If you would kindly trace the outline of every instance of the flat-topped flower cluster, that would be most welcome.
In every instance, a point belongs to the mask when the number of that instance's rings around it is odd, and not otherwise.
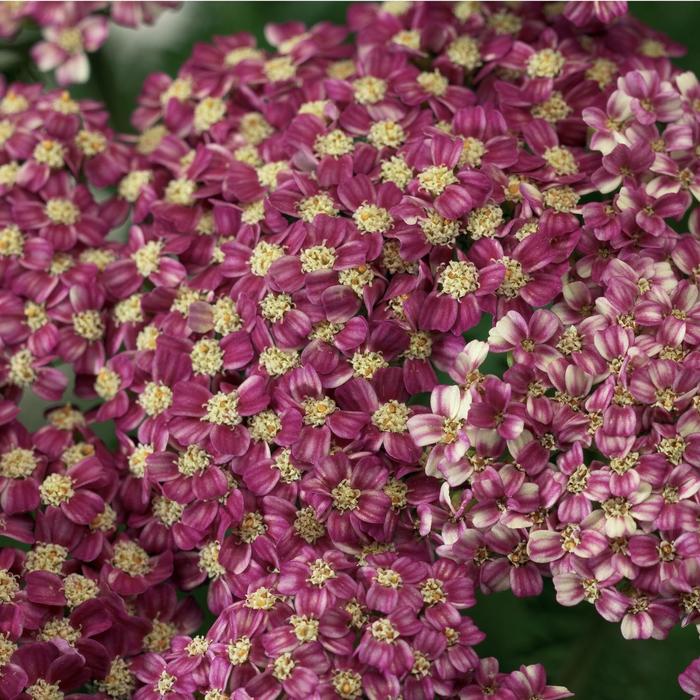
[[[133,116],[137,137],[114,135],[102,106],[32,85],[3,85],[0,94],[0,423],[0,532],[9,544],[0,554],[0,698],[236,698],[556,700],[572,693],[548,684],[540,665],[507,672],[473,648],[484,636],[466,614],[479,591],[537,595],[550,575],[561,605],[588,602],[628,638],[664,638],[674,626],[700,622],[700,303],[700,214],[700,83],[670,62],[682,49],[625,14],[625,3],[429,3],[351,5],[346,26],[269,25],[270,53],[242,33],[197,46],[176,77],[149,76]],[[18,419],[20,398],[29,392],[49,402],[44,427],[30,433]],[[679,679],[685,691],[700,694],[697,661]],[[82,407],[63,404],[69,380]],[[192,595],[206,589],[207,620]]]

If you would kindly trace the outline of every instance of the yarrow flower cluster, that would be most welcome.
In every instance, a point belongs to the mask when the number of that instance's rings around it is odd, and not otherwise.
[[[40,71],[54,71],[57,82],[61,86],[85,82],[89,79],[90,67],[87,54],[97,51],[107,39],[110,21],[118,25],[130,28],[153,23],[164,9],[177,7],[180,3],[171,1],[141,1],[121,0],[114,2],[99,1],[64,2],[31,0],[26,2],[1,2],[0,7],[0,38],[6,40],[17,38],[21,31],[29,32],[38,27],[43,38],[30,49],[32,58]]]
[[[700,83],[670,63],[680,48],[626,14],[625,3],[430,3],[351,5],[346,26],[269,25],[271,53],[242,33],[197,46],[176,77],[150,75],[133,116],[136,137],[113,135],[101,106],[32,85],[3,85],[0,98],[0,387],[0,533],[11,545],[0,551],[0,698],[18,698],[228,698],[555,700],[573,693],[548,683],[541,665],[506,671],[473,649],[485,636],[466,614],[478,594],[510,589],[517,597],[537,595],[551,576],[561,605],[591,604],[627,638],[664,638],[674,626],[700,622],[700,354],[700,214]],[[30,392],[49,402],[45,425],[32,434],[18,419],[20,397]],[[682,689],[700,695],[699,659],[679,677]],[[192,592],[203,592],[213,620],[207,624]],[[500,353],[509,361],[501,375],[485,371]],[[84,409],[63,402],[69,379]],[[113,449],[104,443],[105,427],[117,437]]]

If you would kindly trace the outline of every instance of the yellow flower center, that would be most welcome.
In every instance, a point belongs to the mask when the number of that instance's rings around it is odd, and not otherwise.
[[[578,166],[576,160],[570,150],[564,147],[557,146],[548,149],[544,152],[543,157],[550,167],[552,167],[556,174],[564,176],[578,174]]]
[[[131,255],[131,258],[134,262],[139,273],[143,277],[147,277],[157,271],[160,266],[161,256],[164,244],[160,239],[148,242]]]
[[[353,214],[353,219],[358,229],[362,233],[384,233],[390,230],[393,224],[393,220],[388,210],[373,204],[363,203]]]
[[[251,255],[249,263],[251,271],[254,275],[262,277],[266,275],[274,262],[284,256],[284,250],[282,246],[276,244],[272,244],[262,241],[256,245]]]
[[[472,263],[468,261],[449,261],[440,274],[439,281],[439,285],[443,293],[447,294],[457,300],[461,300],[466,295],[476,292],[480,285],[477,267]]]
[[[300,252],[299,256],[302,272],[307,273],[322,270],[331,270],[335,264],[337,257],[334,249],[324,245],[317,245],[305,249]]]
[[[295,307],[291,296],[285,293],[276,294],[271,292],[266,295],[259,303],[262,316],[270,322],[275,323],[282,321],[287,313]]]
[[[72,317],[73,326],[76,333],[83,338],[91,342],[98,341],[104,336],[105,330],[104,323],[98,311],[94,310],[86,310],[80,312],[74,313]]]
[[[75,143],[82,153],[88,157],[93,157],[105,151],[107,147],[107,140],[103,133],[96,131],[91,131],[83,128],[78,134],[75,139]]]
[[[56,507],[68,502],[74,496],[75,492],[73,486],[73,482],[70,476],[55,473],[46,476],[39,488],[42,504]]]
[[[427,216],[418,223],[427,241],[433,245],[440,246],[452,245],[456,239],[460,234],[460,225],[458,221],[444,218],[434,210],[427,211]]]
[[[246,607],[256,610],[271,610],[275,605],[278,597],[269,589],[265,587],[260,587],[252,592],[247,594],[245,602]]]
[[[361,697],[363,693],[362,680],[361,675],[352,671],[346,670],[335,672],[331,681],[333,688],[338,696],[343,700],[356,700]]]
[[[138,545],[135,542],[125,540],[117,542],[114,546],[112,561],[112,565],[122,571],[132,576],[140,576],[148,574],[152,568],[148,554]]]
[[[49,543],[37,543],[26,555],[24,567],[26,572],[37,571],[46,571],[57,574],[61,573],[63,565],[67,559],[68,555],[68,549],[61,545]]]
[[[369,142],[377,148],[389,147],[390,148],[397,148],[403,144],[406,138],[406,134],[402,126],[398,123],[392,120],[382,120],[372,124],[367,137]]]
[[[302,405],[304,412],[304,423],[311,426],[320,427],[324,425],[327,419],[336,409],[336,405],[334,401],[327,397],[321,399],[307,398],[303,400]]]
[[[222,99],[214,97],[207,97],[198,103],[195,109],[193,123],[196,132],[200,133],[209,129],[226,115],[226,107],[225,103]]]
[[[121,383],[121,378],[116,372],[105,366],[101,368],[95,378],[94,387],[95,391],[103,400],[108,401],[114,398],[119,391]]]
[[[438,71],[436,70],[432,72],[423,72],[418,75],[417,82],[424,91],[436,97],[442,97],[447,91],[449,83],[447,78]]]
[[[287,351],[273,346],[269,346],[263,350],[259,357],[260,364],[270,376],[275,377],[284,375],[299,364],[299,356],[297,352],[292,350]]]
[[[296,75],[296,69],[291,58],[287,56],[282,56],[265,61],[263,68],[266,78],[272,82],[290,80]]]
[[[342,512],[353,511],[359,507],[359,499],[361,495],[361,491],[352,487],[347,479],[345,479],[332,489],[330,493],[333,503],[334,508]]]
[[[197,190],[196,182],[184,177],[171,180],[167,185],[164,196],[167,203],[183,206],[192,206],[195,201],[195,194]]]
[[[263,52],[253,47],[244,46],[233,49],[226,54],[224,61],[227,66],[233,67],[244,61],[260,61],[264,56]]]
[[[329,563],[322,559],[317,559],[309,565],[310,574],[307,580],[312,584],[318,586],[323,586],[326,581],[336,578],[336,573],[332,566]]]
[[[403,581],[401,575],[396,571],[390,568],[383,568],[381,567],[377,569],[374,579],[380,586],[397,590],[403,586]]]
[[[564,56],[559,52],[551,48],[547,48],[540,51],[536,52],[528,58],[526,66],[526,72],[529,78],[556,78],[560,73],[566,62]]]
[[[405,404],[395,400],[389,400],[374,411],[371,420],[374,425],[384,432],[401,433],[405,433],[407,429],[407,421],[411,414],[409,407]]]
[[[33,157],[37,162],[48,166],[53,169],[59,169],[64,167],[65,161],[65,150],[62,144],[56,141],[50,139],[46,139],[39,142],[35,147],[33,153]]]
[[[380,353],[368,350],[362,351],[358,350],[354,354],[350,361],[354,375],[368,379],[372,379],[377,370],[382,368],[389,367],[388,363]]]
[[[387,83],[382,79],[372,76],[365,76],[355,80],[352,84],[354,92],[355,98],[360,104],[374,104],[384,99],[387,88]]]
[[[4,453],[0,458],[0,476],[13,479],[22,479],[31,475],[36,467],[38,463],[32,450],[18,447],[8,452]]]
[[[380,169],[381,181],[394,183],[398,188],[403,190],[409,183],[413,177],[413,173],[411,168],[401,156],[396,155],[387,160],[383,161]]]
[[[442,582],[438,579],[432,578],[428,578],[420,585],[420,589],[423,600],[426,605],[434,605],[446,602],[447,598],[443,588]]]
[[[53,198],[48,200],[45,206],[45,214],[52,223],[71,226],[77,223],[80,218],[80,211],[76,205],[69,200],[60,198]]]
[[[469,71],[473,70],[482,64],[480,53],[479,44],[474,38],[465,35],[459,37],[451,42],[447,49],[447,55],[451,62]]]
[[[145,386],[143,391],[139,397],[138,402],[142,407],[148,416],[157,416],[172,405],[172,390],[167,386],[159,382],[148,382]]]
[[[223,366],[223,360],[224,354],[217,341],[213,339],[203,338],[195,343],[190,353],[190,357],[194,373],[207,376],[214,376],[220,371]]]
[[[373,622],[370,628],[370,632],[375,640],[391,644],[400,636],[398,631],[394,627],[388,619],[381,619]]]
[[[202,473],[207,470],[211,462],[211,456],[203,449],[197,445],[190,445],[178,456],[177,463],[178,471],[185,476],[191,477]]]
[[[74,608],[86,601],[96,598],[99,594],[100,589],[98,585],[95,581],[77,573],[67,575],[63,582],[63,590],[67,603],[70,608]]]
[[[517,297],[520,291],[530,280],[530,276],[523,270],[520,262],[505,255],[501,260],[505,268],[505,277],[496,291],[496,293],[508,299],[512,299]]]
[[[359,266],[340,271],[338,278],[340,284],[350,287],[358,296],[362,297],[364,288],[371,285],[374,279],[374,270],[369,266],[364,264]]]
[[[335,129],[325,134],[320,134],[316,139],[314,145],[314,150],[319,157],[327,156],[337,158],[350,153],[354,150],[354,143],[352,138],[339,129]]]
[[[9,364],[9,372],[8,379],[10,383],[21,388],[26,388],[32,385],[36,378],[36,372],[33,366],[35,358],[27,348],[20,350],[10,357]]]

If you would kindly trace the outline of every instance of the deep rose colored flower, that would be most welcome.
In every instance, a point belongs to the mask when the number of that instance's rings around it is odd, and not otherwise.
[[[628,607],[622,619],[621,626],[622,635],[627,639],[664,639],[677,620],[677,611],[671,603],[655,602],[642,592],[633,591],[628,600]]]
[[[471,670],[476,666],[478,658],[473,647],[484,639],[484,633],[480,631],[469,617],[453,615],[445,615],[428,618],[429,625],[425,626],[417,636],[416,641],[417,647],[431,639],[434,643],[434,652],[438,654],[435,663],[435,668],[439,677],[447,680],[458,678],[462,674]]]
[[[537,563],[547,563],[558,560],[570,553],[585,559],[593,557],[602,552],[607,544],[603,535],[593,530],[582,530],[578,525],[568,525],[559,533],[546,530],[532,532],[529,539],[527,551],[531,559]]]
[[[256,697],[274,699],[284,692],[284,696],[301,700],[309,695],[316,687],[320,676],[328,668],[328,660],[319,646],[313,644],[292,651],[283,653],[271,661],[270,668],[268,672],[257,675],[247,684],[246,690]]]
[[[89,525],[105,508],[104,497],[108,497],[114,483],[114,473],[96,457],[90,457],[79,461],[64,472],[52,471],[45,475],[39,487],[40,498],[43,505],[60,509],[63,515],[71,521],[81,525]]]
[[[413,655],[407,642],[403,637],[415,635],[421,628],[421,623],[410,608],[397,608],[385,617],[376,619],[367,626],[359,646],[358,657],[360,661],[371,664],[381,670],[399,675],[409,670],[413,664]]]
[[[478,429],[495,431],[504,440],[514,440],[520,436],[524,427],[523,413],[520,403],[511,402],[511,386],[492,377],[487,377],[481,386],[481,400],[473,403],[469,410],[468,420],[470,426],[474,426]]]
[[[238,456],[247,452],[250,436],[243,423],[244,418],[258,413],[266,408],[269,400],[265,394],[266,383],[262,377],[253,375],[247,379],[237,387],[220,387],[222,391],[212,393],[199,383],[192,381],[175,384],[173,404],[170,412],[174,417],[168,425],[172,433],[184,445],[198,444],[207,437],[214,451],[223,455]]]
[[[26,691],[60,693],[77,689],[92,675],[86,665],[84,657],[63,640],[52,643],[45,641],[31,643],[20,648],[13,657],[13,662],[4,673],[3,684],[7,681],[8,689],[17,684],[19,674],[13,669],[23,669],[22,673],[26,678]],[[107,659],[105,653],[103,671],[107,669]]]
[[[437,270],[435,289],[427,297],[421,309],[419,318],[422,325],[431,330],[446,332],[451,330],[456,336],[476,325],[481,316],[483,304],[482,297],[492,294],[498,290],[503,283],[506,274],[502,265],[495,261],[476,263],[469,257],[459,254],[457,260],[451,260]]]
[[[650,196],[641,188],[626,186],[621,189],[615,205],[628,216],[633,217],[636,224],[645,231],[654,236],[661,236],[667,229],[668,225],[663,219],[670,217],[678,220],[685,212],[688,205],[686,197],[680,193],[666,195],[657,199]]]
[[[369,606],[383,613],[389,613],[398,607],[405,607],[417,610],[422,606],[422,598],[418,583],[426,574],[427,566],[408,558],[397,557],[387,554],[373,555],[369,562],[358,571],[359,580],[367,586],[366,602]]]
[[[374,456],[362,457],[353,462],[342,452],[324,458],[315,466],[313,475],[307,480],[305,486],[308,491],[308,502],[313,505],[319,517],[324,523],[330,536],[335,540],[347,542],[353,540],[370,526],[383,523],[390,505],[390,500],[383,489],[387,480],[387,472],[380,459]]]
[[[147,239],[141,227],[133,226],[129,232],[129,241],[123,253],[125,259],[113,262],[107,267],[103,278],[106,287],[110,293],[120,299],[126,298],[140,289],[145,279],[157,286],[171,287],[176,286],[182,280],[186,273],[184,266],[178,260],[165,256],[172,252],[180,252],[181,242],[174,238],[168,241],[156,238]]]
[[[150,587],[167,580],[172,572],[172,552],[167,552],[152,558],[135,542],[126,538],[122,538],[116,541],[109,549],[101,573],[106,585],[116,592],[122,595],[136,595],[145,591]]]
[[[563,523],[579,523],[591,513],[594,502],[604,500],[606,493],[605,489],[609,482],[610,476],[598,469],[593,469],[585,464],[581,443],[575,443],[572,448],[558,458],[557,465],[561,473],[564,490],[557,509],[557,516]]]
[[[8,394],[17,396],[22,390],[31,388],[34,393],[41,398],[50,401],[60,400],[68,383],[65,374],[57,368],[49,366],[58,358],[54,355],[46,355],[40,358],[35,357],[29,348],[20,346],[13,352],[0,359],[0,376],[5,385],[9,385],[6,390]]]
[[[65,324],[59,335],[58,352],[66,360],[74,363],[77,371],[96,375],[105,363],[105,350],[103,341],[106,331],[105,319],[102,309],[105,302],[105,291],[99,286],[94,284],[89,286],[71,288],[68,299],[54,309],[54,317]]]
[[[134,674],[144,685],[133,695],[140,700],[159,700],[164,697],[169,697],[173,700],[186,700],[197,686],[194,680],[186,671],[175,676],[174,670],[160,655],[153,653],[140,656],[132,666]]]
[[[368,421],[368,417],[364,412],[344,410],[337,406],[335,401],[324,395],[320,377],[313,369],[299,368],[292,371],[288,377],[288,394],[281,392],[277,399],[283,408],[294,409],[301,413],[303,426],[297,442],[292,449],[292,455],[303,461],[315,463],[330,453],[331,436],[348,439],[354,438]]]
[[[369,424],[364,427],[362,437],[357,441],[358,447],[376,452],[382,447],[391,458],[408,463],[414,462],[420,456],[420,450],[409,434],[408,422],[413,412],[405,402],[408,397],[403,387],[401,374],[394,368],[387,368],[377,380],[375,389],[370,382],[362,378],[353,378],[340,387],[336,392],[336,396],[343,401],[343,405],[370,414]]]
[[[38,234],[47,240],[58,250],[63,251],[71,249],[78,241],[93,246],[101,244],[108,228],[109,221],[101,215],[100,206],[96,204],[89,190],[84,185],[74,185],[69,179],[66,173],[62,172],[46,178],[38,189],[38,197],[18,192],[16,197],[12,197],[13,216],[20,227],[26,230],[37,230]],[[27,178],[39,175],[42,166],[37,166],[36,173],[30,167],[33,163],[29,161],[25,164]],[[59,143],[46,148],[62,148]]]
[[[228,488],[228,483],[224,472],[216,463],[225,461],[225,457],[212,455],[196,444],[191,444],[177,453],[169,452],[157,452],[148,457],[147,466],[147,477],[160,484],[165,496],[183,504],[189,503],[194,499],[207,500],[219,498],[225,494]]]
[[[2,511],[8,515],[19,513],[28,513],[39,506],[39,484],[43,477],[46,467],[46,456],[35,452],[31,437],[26,430],[17,425],[3,431],[0,452],[0,504]]]

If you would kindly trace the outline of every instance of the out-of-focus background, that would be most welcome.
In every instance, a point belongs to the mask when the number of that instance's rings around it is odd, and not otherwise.
[[[606,624],[587,603],[568,610],[556,604],[550,584],[541,597],[517,601],[510,592],[482,598],[469,613],[489,637],[478,649],[481,656],[493,654],[507,671],[523,663],[545,663],[551,682],[568,686],[579,700],[680,700],[687,697],[677,685],[676,677],[700,651],[698,632],[694,626],[673,632],[667,641],[624,641],[617,625]],[[90,56],[92,75],[87,84],[70,88],[74,96],[104,100],[111,113],[113,126],[124,131],[130,130],[129,119],[144,80],[149,73],[161,70],[173,76],[196,42],[207,42],[214,36],[244,31],[252,33],[264,44],[263,28],[266,23],[299,20],[309,24],[322,20],[343,22],[347,2],[186,2],[179,11],[165,13],[154,26],[131,30],[113,26],[108,41],[97,53]],[[632,14],[688,48],[688,55],[676,60],[680,66],[700,74],[700,2],[657,1],[629,3]]]

